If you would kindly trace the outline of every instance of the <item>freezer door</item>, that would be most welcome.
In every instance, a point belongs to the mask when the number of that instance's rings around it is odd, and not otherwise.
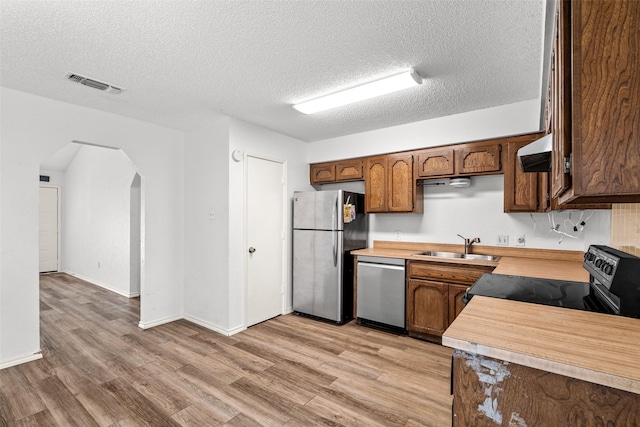
[[[342,190],[335,190],[333,191],[301,192],[295,192],[293,196],[293,229],[319,230],[343,230],[342,201]]]
[[[342,264],[343,260],[342,245],[342,231],[293,230],[293,307],[294,311],[319,317],[337,322],[342,322]]]

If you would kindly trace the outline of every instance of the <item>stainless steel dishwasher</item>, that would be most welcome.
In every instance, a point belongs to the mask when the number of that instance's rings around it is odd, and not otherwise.
[[[405,260],[401,259],[365,256],[358,256],[357,273],[357,302],[356,313],[358,320],[361,324],[395,330],[401,332],[405,332]]]

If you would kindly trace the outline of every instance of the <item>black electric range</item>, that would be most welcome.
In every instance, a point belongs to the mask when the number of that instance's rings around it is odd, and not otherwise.
[[[631,255],[606,246],[591,245],[585,254],[583,266],[590,274],[590,282],[581,282],[496,274],[485,274],[478,279],[472,287],[468,289],[463,299],[464,306],[474,295],[478,295],[553,306],[640,318],[640,258]]]

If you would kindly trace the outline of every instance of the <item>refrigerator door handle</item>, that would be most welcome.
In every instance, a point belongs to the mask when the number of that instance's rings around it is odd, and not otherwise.
[[[339,232],[335,231],[333,233],[333,265],[336,266],[337,266],[337,261],[338,237],[338,233]]]
[[[339,207],[338,202],[339,198],[339,194],[337,194],[335,199],[333,212],[332,213],[332,223],[334,228],[332,229],[337,230],[338,230],[338,217]]]
[[[337,266],[338,234],[336,230],[340,229],[339,228],[339,217],[338,217],[340,210],[339,200],[340,193],[338,193],[335,199],[333,213],[332,217],[332,221],[334,225],[333,240],[333,262],[334,266]]]

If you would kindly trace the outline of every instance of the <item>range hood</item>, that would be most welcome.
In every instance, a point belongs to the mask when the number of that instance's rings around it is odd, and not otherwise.
[[[552,136],[551,133],[539,139],[519,149],[517,153],[520,167],[523,172],[549,172],[551,168]]]

